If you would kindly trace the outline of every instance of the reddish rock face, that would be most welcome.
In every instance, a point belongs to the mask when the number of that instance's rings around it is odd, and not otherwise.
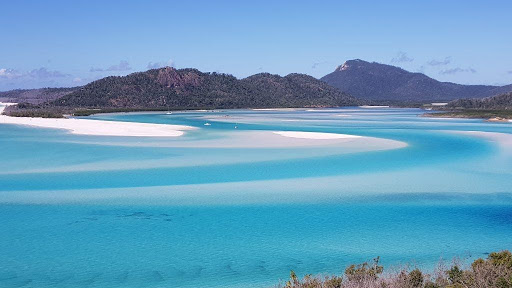
[[[201,78],[198,74],[191,71],[181,72],[171,67],[167,67],[160,70],[157,76],[157,82],[160,84],[169,88],[174,88],[181,89],[187,86],[199,86],[201,83]]]

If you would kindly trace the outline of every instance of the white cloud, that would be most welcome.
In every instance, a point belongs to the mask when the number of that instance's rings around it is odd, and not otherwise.
[[[127,61],[123,60],[118,64],[115,64],[110,66],[107,68],[93,68],[95,67],[90,68],[90,72],[94,72],[113,71],[127,71],[132,70],[131,66],[130,65]]]
[[[459,67],[455,67],[457,68],[454,68],[443,70],[438,73],[443,74],[449,74],[466,73],[474,73],[478,72],[474,69],[470,67],[464,69]]]
[[[445,57],[445,59],[444,60],[440,60],[434,59],[428,62],[429,65],[434,66],[443,66],[447,65],[451,63],[451,57]]]
[[[63,72],[55,70],[50,70],[44,66],[40,68],[34,69],[27,71],[19,71],[14,69],[4,68],[0,68],[0,89],[5,90],[24,88],[56,87],[72,85],[73,76]]]
[[[149,62],[147,66],[147,69],[155,69],[165,67],[175,67],[175,62],[171,59],[167,60],[169,61],[163,62]]]
[[[44,67],[40,67],[42,68],[32,70],[27,73],[26,75],[33,78],[44,79],[56,78],[67,77],[71,76],[70,74],[66,74],[59,71],[51,71]]]
[[[22,74],[17,71],[12,69],[11,69],[4,68],[0,69],[0,78],[4,78],[11,79],[18,78],[22,76]]]
[[[406,52],[400,51],[399,51],[395,57],[391,59],[392,64],[393,63],[398,63],[411,62],[415,59],[409,57]]]
[[[0,77],[10,79],[25,78],[48,79],[67,77],[72,76],[69,74],[63,73],[59,71],[55,71],[49,70],[44,67],[36,69],[26,72],[20,72],[16,70],[4,68],[0,69]]]
[[[314,69],[315,69],[321,65],[328,63],[327,61],[321,61],[313,63],[311,68]]]

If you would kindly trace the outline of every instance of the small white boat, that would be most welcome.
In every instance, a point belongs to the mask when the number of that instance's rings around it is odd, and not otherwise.
[[[211,124],[207,122],[207,123],[204,124],[204,126],[211,126]]]
[[[170,111],[165,114],[169,115],[173,113],[172,112]]]

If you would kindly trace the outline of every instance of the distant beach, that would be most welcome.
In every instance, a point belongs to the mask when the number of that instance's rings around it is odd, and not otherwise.
[[[154,124],[148,123],[121,122],[115,121],[108,121],[85,119],[60,118],[56,119],[50,118],[11,117],[4,115],[0,115],[0,123],[1,124],[23,125],[42,128],[62,129],[67,130],[73,134],[84,135],[107,136],[145,137],[176,137],[184,135],[184,131],[196,129],[195,127],[180,125]],[[5,106],[0,107],[0,114],[2,113],[6,106],[13,104],[11,103],[0,103]]]

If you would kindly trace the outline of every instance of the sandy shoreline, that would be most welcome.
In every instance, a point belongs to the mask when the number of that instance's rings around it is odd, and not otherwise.
[[[294,131],[238,131],[234,133],[229,133],[217,140],[204,140],[181,143],[187,147],[195,147],[224,148],[228,147],[247,148],[279,148],[325,146],[335,146],[342,145],[347,148],[366,147],[370,150],[391,149],[407,146],[405,143],[384,139],[343,134],[318,132]],[[42,128],[61,129],[66,130],[73,134],[98,136],[173,137],[183,136],[184,131],[198,128],[189,126],[131,122],[110,121],[87,119],[63,118],[46,118],[12,117],[0,115],[0,124],[21,125]],[[0,113],[5,109],[0,106]],[[7,103],[0,103],[0,105],[4,105]]]
[[[258,111],[296,111],[304,109],[302,108],[253,108],[249,110]]]
[[[42,128],[60,129],[67,130],[73,134],[82,135],[105,136],[147,137],[175,137],[182,136],[186,130],[191,130],[196,129],[195,127],[180,125],[154,124],[148,123],[123,122],[95,120],[88,119],[50,118],[11,117],[3,115],[0,116],[0,124],[21,125]],[[0,114],[1,114],[5,107],[0,107]],[[0,105],[5,105],[11,103],[0,103]]]
[[[390,106],[386,105],[361,105],[363,106],[359,106],[359,108],[365,108],[369,109],[376,108],[390,108]]]

